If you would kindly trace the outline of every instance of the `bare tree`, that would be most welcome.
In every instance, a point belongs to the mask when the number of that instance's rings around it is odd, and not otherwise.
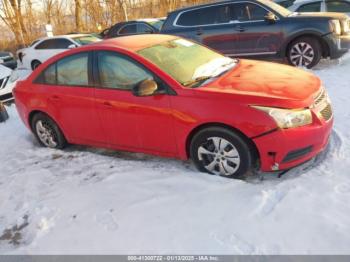
[[[81,16],[81,9],[82,11],[81,5],[81,1],[79,0],[74,0],[75,4],[75,22],[76,30],[77,32],[81,32],[82,31]]]

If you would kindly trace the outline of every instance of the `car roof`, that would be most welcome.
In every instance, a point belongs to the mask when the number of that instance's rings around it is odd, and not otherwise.
[[[219,4],[231,3],[236,2],[240,2],[243,0],[216,0],[218,1],[209,2],[209,3],[193,5],[177,9],[168,13],[171,14],[181,12],[198,8],[200,8],[214,5]],[[259,2],[259,0],[250,0],[248,1],[255,2]]]
[[[163,34],[143,34],[141,35],[124,36],[122,37],[114,38],[91,44],[87,46],[88,48],[99,47],[116,47],[135,52],[139,50],[165,42],[169,41],[180,38],[176,36],[167,35]]]

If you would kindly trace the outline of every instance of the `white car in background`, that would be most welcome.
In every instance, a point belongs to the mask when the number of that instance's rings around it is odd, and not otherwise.
[[[335,12],[344,13],[348,15],[350,15],[350,0],[296,0],[293,5],[289,6],[288,9],[293,12]],[[279,3],[278,0],[277,3]]]
[[[12,98],[12,89],[10,92],[6,87],[10,77],[13,70],[5,66],[0,64],[0,102],[5,102]]]
[[[12,70],[5,66],[1,65],[0,66],[0,102],[6,103],[12,101],[13,99],[12,91],[15,86],[16,82],[19,80],[23,80],[25,79],[31,74],[32,70],[21,68],[17,68],[19,69]]]
[[[29,69],[33,70],[41,64],[53,56],[69,49],[78,47],[84,45],[90,44],[102,40],[90,34],[72,34],[70,35],[64,35],[51,37],[47,37],[39,39],[35,41],[28,47],[17,51],[17,56],[19,60],[19,66]]]

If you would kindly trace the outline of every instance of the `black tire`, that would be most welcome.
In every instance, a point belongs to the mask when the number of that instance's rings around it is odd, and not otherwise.
[[[41,62],[37,60],[33,60],[35,61],[32,61],[31,66],[33,71],[42,64],[41,63]]]
[[[244,179],[249,171],[253,168],[254,158],[254,153],[249,144],[243,136],[228,129],[220,127],[210,127],[201,130],[193,136],[190,145],[190,156],[197,168],[200,171],[215,175],[219,175],[224,177],[236,179]],[[229,162],[230,168],[231,170],[235,169],[235,172],[230,172],[228,168],[227,171],[224,167],[224,162],[217,162],[214,172],[207,169],[206,167],[208,163],[212,164],[216,161],[221,161],[217,157],[218,154],[214,155],[201,155],[202,159],[200,159],[200,155],[199,150],[204,147],[214,154],[216,152],[213,141],[211,138],[221,138],[225,140],[231,144],[226,149],[231,149],[231,145],[237,150],[239,157],[240,161],[239,165],[233,165],[233,162],[227,158],[225,161]],[[215,171],[220,171],[220,165],[228,173],[224,174]],[[225,148],[221,149],[219,145],[219,150],[225,151]],[[214,145],[210,145],[211,142]],[[212,159],[216,159],[212,161]]]
[[[322,47],[318,39],[314,37],[300,37],[291,42],[288,47],[287,54],[287,58],[290,65],[297,66],[304,66],[310,69],[317,65],[320,61],[322,57]],[[300,50],[304,47],[305,49],[301,51],[308,51],[303,54],[297,51]]]
[[[42,113],[38,113],[33,116],[31,123],[32,130],[40,145],[51,148],[56,149],[63,149],[67,144],[67,142],[62,132],[55,122],[48,116]],[[49,145],[42,140],[39,133],[40,133],[38,125],[39,121],[41,122],[44,127],[52,137],[54,142],[55,142],[55,145]]]

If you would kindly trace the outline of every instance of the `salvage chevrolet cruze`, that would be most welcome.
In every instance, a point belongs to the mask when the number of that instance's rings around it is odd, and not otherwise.
[[[159,35],[140,35],[114,39],[74,49],[58,55],[44,63],[25,80],[18,83],[14,90],[16,104],[20,117],[42,145],[52,148],[63,148],[67,143],[79,144],[186,159],[191,158],[200,171],[232,178],[241,178],[251,170],[257,168],[263,171],[278,171],[287,170],[312,158],[322,151],[328,143],[333,123],[332,108],[326,91],[317,77],[310,73],[288,66],[264,62],[231,59],[193,42],[175,36]]]

